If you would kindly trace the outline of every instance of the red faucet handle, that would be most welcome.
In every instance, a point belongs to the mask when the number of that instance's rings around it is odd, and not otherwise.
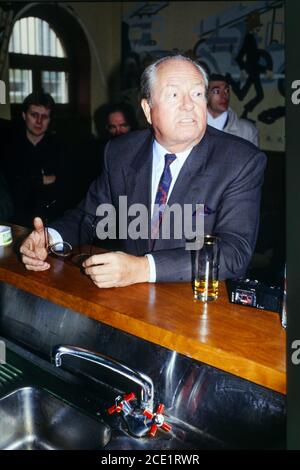
[[[171,425],[170,425],[166,422],[164,422],[161,426],[161,428],[167,432],[170,432],[172,428]]]
[[[152,437],[155,437],[158,427],[158,425],[156,424],[152,424],[149,431],[148,435]]]
[[[158,428],[160,427],[167,432],[170,432],[172,428],[166,421],[165,423],[165,418],[163,414],[165,408],[163,404],[159,404],[154,414],[148,410],[146,408],[143,413],[144,416],[152,420],[152,423],[150,427],[149,434],[151,437],[155,437]]]
[[[114,413],[120,413],[123,407],[123,405],[121,404],[119,405],[113,405],[107,409],[107,411],[110,415]]]
[[[135,393],[132,392],[130,393],[123,396],[124,397],[120,396],[116,397],[115,402],[115,404],[108,408],[107,411],[110,415],[114,413],[119,413],[121,412],[123,408],[124,402],[128,402],[134,399],[135,399]]]
[[[146,409],[143,411],[143,415],[149,419],[152,419],[153,417],[153,413],[149,412],[151,411]]]
[[[132,400],[136,398],[136,396],[134,392],[132,392],[123,396],[123,401],[130,402]]]
[[[107,411],[110,415],[114,413],[119,413],[121,412],[123,407],[122,398],[121,396],[117,396],[115,399],[115,404],[108,408]]]
[[[164,412],[165,407],[164,404],[159,404],[157,407],[156,414],[163,414]]]

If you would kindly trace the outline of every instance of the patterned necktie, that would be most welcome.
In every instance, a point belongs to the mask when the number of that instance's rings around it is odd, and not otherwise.
[[[170,166],[175,159],[176,159],[176,155],[172,154],[165,154],[165,165],[158,186],[154,204],[154,209],[152,218],[151,223],[151,249],[153,249],[154,244],[158,234],[161,222],[164,209],[167,201],[168,193],[172,180],[172,175],[170,170]]]

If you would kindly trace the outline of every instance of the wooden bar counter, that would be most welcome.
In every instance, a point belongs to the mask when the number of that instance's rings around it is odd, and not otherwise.
[[[279,314],[229,303],[225,285],[222,281],[218,301],[205,304],[193,299],[192,287],[189,283],[139,284],[123,288],[99,289],[72,262],[50,257],[51,270],[41,272],[26,271],[18,256],[18,245],[25,232],[21,227],[13,226],[14,243],[6,247],[0,247],[0,280],[13,285],[23,290],[74,310],[113,327],[154,343],[261,385],[282,393],[286,393],[285,356],[285,332],[281,326]]]

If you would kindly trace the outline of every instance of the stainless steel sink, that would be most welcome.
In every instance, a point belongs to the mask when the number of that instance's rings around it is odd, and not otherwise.
[[[24,387],[16,390],[0,399],[0,450],[22,450],[91,449],[98,449],[103,447],[110,441],[110,428],[103,423],[88,416],[42,389],[34,387]]]

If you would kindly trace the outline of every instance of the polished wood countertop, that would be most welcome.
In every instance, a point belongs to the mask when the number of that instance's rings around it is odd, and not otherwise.
[[[191,285],[186,283],[139,284],[122,288],[98,289],[87,276],[82,273],[78,267],[68,261],[49,257],[52,269],[42,272],[26,271],[18,255],[18,245],[25,232],[21,227],[13,226],[14,243],[6,247],[0,247],[0,280],[6,282],[33,294],[74,310],[111,326],[238,376],[282,393],[286,391],[285,332],[281,326],[279,314],[272,312],[231,304],[228,300],[225,284],[221,282],[219,300],[205,304],[194,300]]]

